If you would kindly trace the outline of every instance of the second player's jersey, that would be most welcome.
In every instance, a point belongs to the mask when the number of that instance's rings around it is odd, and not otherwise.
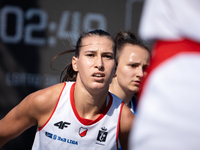
[[[91,120],[85,119],[80,117],[75,107],[73,94],[74,92],[75,83],[71,82],[66,82],[62,92],[55,108],[51,116],[47,122],[43,127],[38,129],[35,138],[34,143],[32,149],[35,150],[60,150],[58,149],[65,150],[63,149],[78,150],[78,149],[85,150],[95,149],[102,150],[117,150],[117,146],[119,127],[119,123],[121,111],[123,104],[121,100],[115,96],[109,93],[107,100],[108,101],[107,106],[103,113],[95,120]]]

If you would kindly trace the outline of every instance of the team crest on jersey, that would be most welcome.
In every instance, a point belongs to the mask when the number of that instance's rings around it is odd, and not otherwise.
[[[82,137],[86,136],[88,129],[86,128],[80,127],[79,130],[79,135]]]
[[[104,127],[102,127],[101,130],[100,129],[97,137],[97,141],[99,141],[101,143],[106,141],[107,136],[108,132],[105,131],[108,130]],[[97,142],[97,144],[98,144],[98,143]]]

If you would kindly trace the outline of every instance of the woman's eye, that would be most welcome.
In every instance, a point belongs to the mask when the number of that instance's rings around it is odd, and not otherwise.
[[[94,54],[87,54],[88,57],[94,57]]]
[[[113,55],[109,54],[105,54],[101,57],[103,57],[107,59],[113,59],[114,58]]]
[[[112,56],[108,55],[106,55],[103,57],[110,59],[112,59]]]
[[[131,66],[132,68],[136,68],[138,66],[136,64],[132,64]]]

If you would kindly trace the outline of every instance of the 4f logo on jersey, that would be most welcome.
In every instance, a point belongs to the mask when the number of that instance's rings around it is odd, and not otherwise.
[[[71,123],[60,121],[54,124],[54,126],[56,126],[60,129],[67,128]]]
[[[104,127],[100,128],[103,130],[99,130],[98,136],[97,137],[97,141],[104,142],[106,141],[106,139],[108,132],[105,131],[108,130]]]

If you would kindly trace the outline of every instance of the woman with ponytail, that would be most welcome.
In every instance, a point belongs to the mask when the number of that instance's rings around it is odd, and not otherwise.
[[[72,63],[66,67],[63,73],[64,76],[61,83],[52,86],[38,91],[29,95],[18,105],[9,112],[4,118],[0,120],[0,148],[9,140],[19,135],[28,128],[34,125],[38,126],[32,149],[35,150],[47,150],[79,149],[84,150],[93,149],[106,150],[104,149],[114,150],[118,148],[118,138],[123,149],[127,149],[128,137],[134,116],[127,106],[123,105],[123,102],[117,97],[111,94],[108,90],[111,81],[115,71],[115,52],[116,54],[115,43],[110,34],[102,30],[94,30],[82,34],[78,40],[75,51],[75,56],[72,57]],[[68,52],[74,51],[73,49]]]
[[[111,82],[109,90],[114,94],[124,101],[125,105],[126,105],[130,108],[132,112],[136,113],[137,93],[139,92],[143,78],[146,76],[146,69],[148,66],[149,61],[150,57],[149,52],[147,46],[146,46],[138,39],[136,37],[133,33],[124,31],[119,31],[121,32],[118,32],[115,38],[117,52],[116,55],[116,62],[117,66],[116,68],[116,72]]]

